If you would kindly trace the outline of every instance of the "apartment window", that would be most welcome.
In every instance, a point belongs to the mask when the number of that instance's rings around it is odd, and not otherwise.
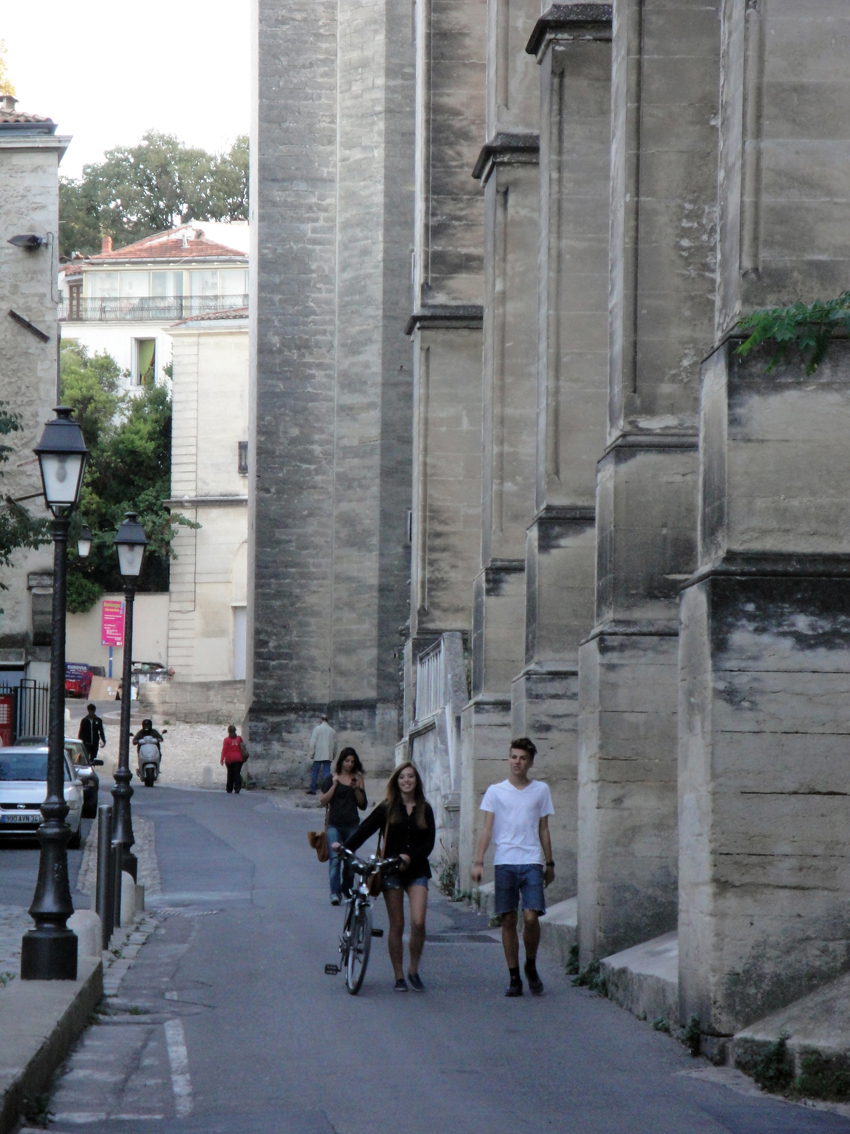
[[[184,275],[183,271],[156,271],[151,273],[151,296],[156,297],[183,297]]]
[[[221,294],[230,296],[243,295],[247,293],[247,271],[243,269],[229,269],[220,271],[220,282]]]
[[[85,283],[87,295],[93,298],[119,298],[119,273],[115,271],[108,271],[102,272],[92,271],[85,273],[86,278]]]
[[[211,270],[194,270],[190,271],[191,294],[194,296],[217,296],[219,293],[219,274],[217,269]]]
[[[238,471],[240,475],[248,475],[248,441],[240,441],[238,444]]]
[[[135,352],[134,381],[136,385],[151,386],[155,384],[156,339],[139,339],[134,341],[136,348]]]

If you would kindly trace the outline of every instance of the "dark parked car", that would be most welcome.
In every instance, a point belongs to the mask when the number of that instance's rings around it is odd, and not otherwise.
[[[75,768],[77,775],[83,786],[83,801],[82,818],[92,819],[97,817],[99,785],[99,779],[94,766],[103,766],[103,760],[99,759],[91,761],[80,739],[66,737],[64,742],[66,754]],[[20,737],[16,742],[16,747],[30,747],[47,746],[49,739],[45,736]]]

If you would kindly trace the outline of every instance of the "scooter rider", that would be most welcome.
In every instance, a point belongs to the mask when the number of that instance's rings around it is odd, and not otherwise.
[[[145,718],[142,723],[142,727],[135,735],[132,739],[133,745],[137,747],[143,737],[150,736],[161,744],[163,737],[158,731],[153,728],[151,719]]]

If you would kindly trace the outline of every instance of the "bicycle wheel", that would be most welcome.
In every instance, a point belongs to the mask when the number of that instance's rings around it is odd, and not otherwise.
[[[362,984],[366,972],[371,944],[372,930],[372,909],[365,901],[357,910],[355,915],[349,947],[346,969],[346,985],[350,994],[356,995]]]
[[[348,960],[349,956],[351,942],[354,926],[354,902],[350,900],[346,904],[346,909],[344,918],[342,934],[340,938],[340,967],[343,971],[347,971]]]

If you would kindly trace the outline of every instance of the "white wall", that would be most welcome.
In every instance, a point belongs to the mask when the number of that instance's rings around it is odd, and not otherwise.
[[[134,609],[134,631],[133,660],[167,664],[168,611],[169,597],[167,593],[147,594],[136,594]],[[66,642],[66,661],[103,666],[107,675],[109,647],[101,645],[102,600],[123,600],[123,594],[106,594],[86,614],[68,614],[67,619]],[[120,676],[123,663],[123,648],[115,647],[113,653],[113,674]]]
[[[159,383],[165,381],[162,368],[172,362],[172,340],[168,333],[171,323],[99,322],[78,322],[64,321],[61,332],[63,340],[74,340],[87,348],[91,354],[106,352],[114,359],[122,371],[132,371],[134,363],[134,344],[137,339],[156,338],[156,378]],[[130,379],[125,379],[121,384],[126,388],[130,388]]]

